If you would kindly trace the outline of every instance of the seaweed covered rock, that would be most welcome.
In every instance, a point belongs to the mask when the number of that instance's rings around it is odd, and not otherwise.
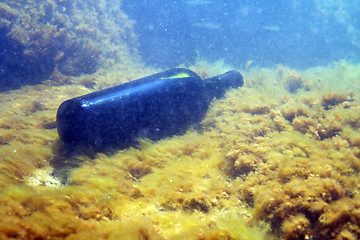
[[[122,63],[138,59],[136,47],[136,37],[133,31],[133,24],[120,9],[121,2],[99,1],[71,1],[53,0],[27,1],[15,1],[5,0],[0,3],[0,40],[1,44],[0,61],[0,91],[17,88],[23,85],[37,83],[49,79],[58,80],[64,76],[77,76],[84,73],[93,73],[100,67],[114,62]]]
[[[317,86],[317,81],[304,75],[297,71],[293,69],[291,69],[279,64],[278,66],[277,64],[277,71],[281,79],[286,90],[290,93],[294,94],[300,90],[303,90],[308,91],[316,86]]]

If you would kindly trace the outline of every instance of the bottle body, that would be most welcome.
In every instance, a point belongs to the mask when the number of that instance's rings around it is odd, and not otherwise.
[[[138,138],[147,138],[155,140],[183,132],[191,125],[201,121],[205,114],[211,101],[204,88],[204,83],[198,75],[187,69],[176,68],[103,90],[65,101],[60,106],[57,113],[57,126],[60,139],[67,145],[74,146],[80,144],[90,146],[97,150],[101,150],[111,147],[119,147],[124,148],[136,143]]]

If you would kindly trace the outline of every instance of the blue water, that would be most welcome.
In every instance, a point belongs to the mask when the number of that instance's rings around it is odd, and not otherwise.
[[[144,62],[149,66],[165,69],[181,65],[190,66],[200,59],[210,62],[221,60],[235,68],[243,68],[251,60],[252,66],[265,67],[274,67],[277,63],[300,69],[321,65],[327,65],[335,61],[344,60],[358,63],[360,59],[360,0],[279,0],[275,1],[263,0],[145,0],[63,1],[40,0],[27,2],[21,5],[12,0],[2,0],[0,8],[0,92],[46,81],[57,82],[65,82],[70,78],[95,72],[111,63],[123,63],[124,52],[128,51],[135,59],[138,51]],[[136,22],[134,36],[132,25],[127,19],[123,12]]]
[[[253,65],[264,67],[271,67],[279,63],[300,69],[320,65],[326,65],[338,60],[359,61],[360,57],[360,0],[328,0],[288,1],[282,0],[276,1],[262,0],[258,1],[248,0],[243,1],[203,0],[175,0],[171,1],[157,0],[146,0],[140,1],[124,0],[122,8],[129,16],[137,22],[135,29],[139,39],[141,56],[148,65],[164,68],[173,67],[180,64],[189,64],[194,63],[196,59],[205,59],[209,61],[216,61],[222,59],[228,64],[235,66],[244,67],[249,60],[253,60]]]

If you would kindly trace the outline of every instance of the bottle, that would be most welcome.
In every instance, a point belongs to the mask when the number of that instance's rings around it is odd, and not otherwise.
[[[89,146],[97,151],[113,148],[125,148],[136,144],[139,138],[148,138],[152,140],[158,140],[162,138],[185,132],[192,124],[200,122],[203,118],[213,98],[221,98],[229,87],[241,87],[243,83],[242,75],[238,72],[233,70],[211,78],[203,80],[195,73],[189,70],[181,68],[175,68],[166,71],[92,93],[65,101],[59,107],[57,113],[57,130],[61,141],[70,147],[81,145]]]

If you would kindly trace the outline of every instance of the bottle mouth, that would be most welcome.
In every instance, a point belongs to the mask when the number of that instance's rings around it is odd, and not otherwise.
[[[230,88],[235,88],[242,87],[244,82],[241,73],[235,70],[232,70],[227,72],[208,79],[203,80],[204,90],[205,88],[206,93],[213,97],[220,98],[224,96],[226,91]]]

